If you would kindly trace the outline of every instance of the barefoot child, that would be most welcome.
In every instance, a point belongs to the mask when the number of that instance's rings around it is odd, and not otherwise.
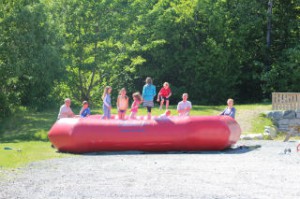
[[[156,94],[156,88],[153,84],[152,79],[149,77],[147,77],[145,82],[147,83],[143,86],[142,99],[143,97],[143,106],[147,108],[147,118],[150,119],[151,119],[151,110],[154,106],[154,102],[153,101]]]
[[[122,88],[119,93],[119,95],[117,99],[118,116],[120,120],[121,119],[124,120],[125,119],[126,111],[128,107],[128,103],[129,99],[127,95],[126,94],[126,89],[124,88]]]
[[[86,117],[90,115],[90,110],[89,105],[87,101],[83,101],[82,105],[83,105],[82,109],[81,109],[79,114],[80,116],[80,117],[84,118],[82,117]]]
[[[169,98],[172,94],[171,90],[169,86],[169,83],[167,82],[166,81],[163,85],[163,86],[160,90],[157,97],[157,102],[161,101],[160,104],[160,108],[161,110],[165,100],[166,102],[166,109],[168,109],[169,103]]]
[[[102,97],[103,103],[103,114],[102,119],[110,119],[111,115],[111,96],[110,96],[112,89],[110,86],[106,86],[103,93]]]
[[[142,98],[140,93],[138,92],[134,92],[132,96],[133,96],[133,100],[134,100],[132,104],[131,109],[130,119],[136,119],[136,117],[138,110],[139,105],[142,103]]]

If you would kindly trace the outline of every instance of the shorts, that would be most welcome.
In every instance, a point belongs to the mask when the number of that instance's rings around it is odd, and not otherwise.
[[[119,113],[125,113],[127,111],[125,110],[118,110]]]
[[[166,97],[161,96],[161,98],[160,96],[161,100],[169,101],[169,99],[170,98]]]

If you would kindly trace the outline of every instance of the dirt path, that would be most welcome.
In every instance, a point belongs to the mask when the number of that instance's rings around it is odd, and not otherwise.
[[[287,143],[270,141],[243,141],[238,144],[247,146],[245,147],[218,152],[204,152],[184,153],[180,152],[166,153],[147,153],[135,152],[113,153],[103,153],[74,156],[70,158],[58,159],[43,161],[31,164],[19,174],[12,174],[0,179],[0,198],[6,199],[11,198],[45,198],[49,199],[64,198],[76,199],[93,198],[170,198],[174,199],[185,198],[197,198],[206,199],[229,198],[247,199],[256,198],[300,198],[300,175],[299,171],[300,159],[300,154],[295,151],[296,143],[292,142]],[[289,154],[283,153],[284,147],[290,147],[293,151]]]
[[[267,107],[263,106],[258,106],[254,108],[256,109],[241,110],[237,110],[236,118],[235,118],[241,127],[243,133],[244,132],[251,132],[252,130],[252,121],[260,115],[258,114],[260,114],[269,110]]]

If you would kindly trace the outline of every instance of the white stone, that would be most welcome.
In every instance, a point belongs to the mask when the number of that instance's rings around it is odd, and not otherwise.
[[[262,140],[264,138],[263,135],[264,134],[249,134],[245,135],[241,135],[240,139],[245,140]]]
[[[265,126],[264,135],[267,135],[271,137],[271,138],[275,138],[277,135],[277,129],[273,127],[267,126]]]

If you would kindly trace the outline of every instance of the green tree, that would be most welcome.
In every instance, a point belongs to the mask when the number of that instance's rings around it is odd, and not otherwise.
[[[4,4],[6,10],[1,21],[1,59],[1,68],[7,75],[1,89],[5,94],[10,103],[40,108],[44,107],[46,103],[50,101],[48,97],[54,84],[52,83],[61,76],[63,70],[62,66],[61,55],[62,40],[59,36],[59,31],[48,8],[44,3],[39,1],[34,2],[30,1],[20,0],[10,3]]]

